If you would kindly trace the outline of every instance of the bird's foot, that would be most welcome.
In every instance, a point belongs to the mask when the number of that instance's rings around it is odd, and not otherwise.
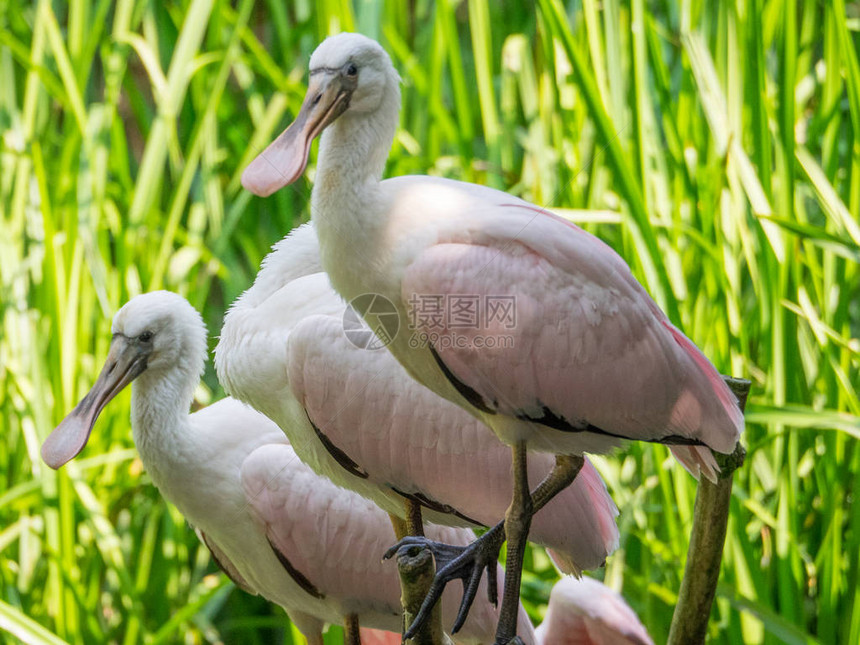
[[[464,623],[478,590],[483,571],[487,570],[489,599],[495,606],[498,597],[497,576],[497,565],[500,549],[505,537],[504,524],[499,523],[466,547],[449,545],[433,541],[424,537],[406,536],[385,553],[384,558],[389,559],[401,550],[416,547],[428,549],[434,556],[436,567],[436,573],[432,584],[413,622],[404,634],[404,640],[412,638],[429,618],[433,607],[439,599],[447,584],[457,578],[463,581],[464,591],[458,614],[451,633],[457,633]]]

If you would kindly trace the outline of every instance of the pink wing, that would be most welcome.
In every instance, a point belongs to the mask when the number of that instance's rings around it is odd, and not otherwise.
[[[635,613],[619,594],[594,579],[586,577],[579,579],[567,577],[557,582],[552,591],[546,616],[543,623],[536,629],[538,642],[547,645],[653,645],[653,641]]]
[[[299,461],[292,448],[286,445],[269,445],[252,453],[242,465],[242,483],[250,506],[255,517],[263,526],[270,542],[290,562],[289,567],[307,582],[302,585],[310,593],[344,600],[347,609],[359,614],[366,611],[395,614],[399,603],[398,589],[387,583],[394,572],[390,562],[383,563],[380,556],[394,540],[393,531],[387,524],[387,517],[370,502],[355,494],[347,493],[320,477]],[[381,530],[373,526],[374,520],[382,524]]]
[[[462,393],[475,402],[476,407],[587,437],[626,438],[670,443],[701,442],[722,453],[732,452],[744,421],[735,400],[718,373],[696,347],[674,327],[631,274],[625,262],[606,245],[574,225],[536,208],[515,203],[496,205],[491,216],[480,219],[481,226],[455,232],[420,253],[405,271],[401,286],[404,309],[413,302],[412,314],[419,330],[440,335],[434,350]],[[457,327],[451,319],[421,316],[421,298],[441,294],[451,300],[479,297],[479,324]],[[459,344],[443,341],[458,336]],[[487,347],[486,338],[493,339],[494,347]]]
[[[302,321],[291,333],[288,363],[289,378],[294,395],[301,402],[317,429],[371,480],[422,501],[425,506],[449,514],[449,523],[460,518],[489,527],[504,518],[513,486],[510,449],[499,442],[490,429],[456,405],[445,400],[414,381],[387,351],[359,349],[345,338],[342,321],[329,316],[313,316]],[[594,467],[588,461],[573,485],[557,496],[533,521],[529,539],[553,549],[556,562],[567,573],[600,566],[618,544],[617,511]],[[555,464],[551,455],[534,453],[529,458],[530,485],[536,486]]]
[[[308,593],[322,595],[338,604],[343,614],[356,613],[361,624],[393,630],[400,628],[399,580],[394,560],[383,561],[381,556],[396,540],[387,515],[372,503],[355,493],[340,488],[314,473],[299,460],[289,445],[267,445],[253,452],[242,465],[242,482],[252,514],[262,527],[284,566]],[[486,600],[486,589],[483,581],[474,605],[460,635],[464,642],[488,642],[492,639],[499,612]],[[470,530],[428,526],[426,534],[433,539],[450,544],[466,545],[475,538]],[[460,590],[453,588],[442,597],[443,619],[449,625],[455,620]],[[530,622],[523,631],[532,643]],[[520,620],[528,620],[525,611],[520,607]],[[499,571],[500,590],[504,575]]]

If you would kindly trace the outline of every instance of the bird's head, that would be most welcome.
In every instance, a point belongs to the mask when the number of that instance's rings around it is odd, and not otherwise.
[[[164,291],[158,291],[137,296],[124,305],[113,318],[111,344],[105,364],[94,386],[45,441],[41,450],[42,459],[52,468],[59,468],[77,455],[86,444],[98,416],[107,403],[133,381],[145,373],[154,378],[163,378],[169,371],[179,369],[189,373],[185,380],[200,378],[206,353],[206,329],[199,314],[182,296]]]
[[[346,113],[353,114],[371,113],[379,108],[390,87],[398,85],[400,79],[387,53],[376,41],[356,33],[342,33],[328,38],[316,48],[310,59],[308,90],[296,120],[249,165],[242,174],[242,184],[248,190],[260,196],[267,196],[298,179],[306,167],[312,141],[330,124]]]

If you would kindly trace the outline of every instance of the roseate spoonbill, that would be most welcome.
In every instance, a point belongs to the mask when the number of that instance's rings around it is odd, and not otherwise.
[[[710,450],[731,453],[744,424],[735,398],[709,361],[664,315],[615,252],[600,240],[548,211],[500,191],[436,177],[411,176],[380,180],[397,124],[400,104],[399,78],[386,52],[374,41],[358,34],[341,34],[325,40],[311,56],[308,93],[295,122],[244,170],[243,186],[264,196],[296,180],[303,173],[312,139],[322,133],[310,210],[320,241],[322,263],[335,289],[348,301],[367,293],[379,294],[394,303],[403,321],[415,317],[416,299],[475,296],[486,305],[491,298],[515,302],[515,319],[497,319],[484,311],[481,329],[457,329],[447,319],[415,320],[416,336],[401,332],[386,346],[417,381],[485,421],[513,449],[514,493],[503,530],[507,540],[507,584],[496,642],[505,643],[514,637],[521,562],[532,513],[577,475],[583,451],[606,451],[628,438],[677,445],[676,454],[690,470],[713,477],[718,467]],[[500,544],[499,532],[491,530],[449,565],[441,566],[428,605],[454,569],[493,563]],[[530,494],[526,448],[556,453],[557,468]],[[438,339],[455,336],[463,342],[424,342],[435,323]],[[513,340],[490,348],[485,340],[505,334]]]
[[[457,526],[491,526],[503,518],[512,482],[510,452],[481,421],[412,380],[388,352],[363,349],[353,344],[344,333],[345,304],[330,286],[327,275],[320,270],[318,241],[309,223],[290,232],[265,259],[254,283],[232,306],[225,317],[214,359],[219,378],[228,393],[260,410],[284,429],[301,460],[339,485],[357,491],[393,515],[405,516],[405,500],[417,502],[430,522]],[[548,547],[559,568],[568,573],[599,566],[618,544],[617,511],[594,467],[586,461],[580,478],[542,513],[536,515],[531,536],[533,540]],[[553,468],[551,455],[535,454],[529,464],[531,476],[539,480]]]
[[[618,593],[593,578],[585,577],[578,579],[567,576],[559,580],[552,589],[545,618],[535,631],[537,641],[542,645],[655,645],[636,614]]]
[[[142,459],[159,491],[185,515],[222,569],[241,589],[260,594],[282,606],[310,642],[320,644],[324,623],[340,622],[391,631],[401,630],[400,588],[396,566],[381,561],[380,555],[395,538],[386,514],[369,501],[317,475],[298,459],[278,425],[236,399],[226,398],[192,414],[187,414],[207,353],[206,330],[198,313],[184,298],[170,292],[155,292],[134,297],[113,317],[111,350],[95,386],[44,442],[41,455],[48,465],[57,469],[83,449],[99,413],[110,400],[132,381],[132,434]],[[499,612],[485,601],[476,614],[471,614],[459,638],[465,643],[490,642]],[[475,537],[469,530],[430,526],[427,533],[465,545]],[[452,619],[458,607],[454,598],[442,610]],[[348,642],[358,643],[354,630]]]

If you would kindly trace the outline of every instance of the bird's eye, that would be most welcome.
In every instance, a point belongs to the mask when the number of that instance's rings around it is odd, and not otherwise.
[[[354,63],[350,63],[346,71],[348,76],[352,77],[356,76],[358,71],[357,67]]]
[[[150,331],[145,331],[138,336],[138,341],[142,343],[147,343],[151,341],[153,337],[153,333]]]

